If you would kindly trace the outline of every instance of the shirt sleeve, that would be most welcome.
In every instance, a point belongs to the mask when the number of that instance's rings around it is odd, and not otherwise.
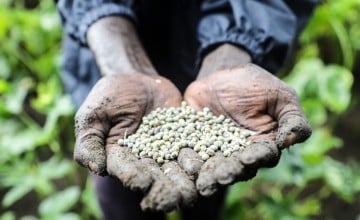
[[[57,0],[57,8],[60,14],[61,19],[63,24],[65,33],[69,35],[69,36],[83,45],[87,45],[86,38],[86,34],[89,27],[96,21],[103,17],[115,15],[126,17],[135,22],[136,18],[132,9],[133,5],[133,0]]]
[[[225,43],[230,43],[243,48],[251,55],[253,62],[273,72],[280,68],[283,63],[290,52],[298,34],[305,25],[318,1],[315,0],[244,0],[205,0],[201,6],[201,15],[198,26],[198,39],[200,44],[199,55],[200,62],[206,54],[219,45]]]

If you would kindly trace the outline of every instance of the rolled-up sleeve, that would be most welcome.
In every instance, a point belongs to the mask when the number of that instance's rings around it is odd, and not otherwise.
[[[275,71],[281,66],[288,55],[297,36],[310,16],[317,2],[316,0],[282,0],[220,0],[205,0],[201,6],[201,15],[198,26],[198,39],[200,43],[199,61],[209,52],[218,45],[225,43],[230,43],[239,46],[249,52],[254,62],[271,71]]]
[[[65,33],[77,41],[84,45],[87,45],[86,38],[86,34],[88,29],[94,22],[103,17],[115,15],[122,16],[126,17],[135,22],[136,18],[132,10],[133,4],[133,0],[117,0],[119,1],[111,0],[58,0],[57,3],[57,8],[60,14],[61,18],[64,28]]]

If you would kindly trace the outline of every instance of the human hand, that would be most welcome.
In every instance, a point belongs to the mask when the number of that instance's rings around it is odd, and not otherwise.
[[[109,75],[105,76],[97,82],[76,114],[75,126],[76,130],[76,142],[74,156],[76,161],[86,167],[92,172],[99,175],[104,175],[108,174],[117,178],[126,186],[134,190],[141,190],[147,193],[141,204],[142,208],[163,211],[174,210],[179,204],[190,205],[196,198],[197,193],[193,182],[175,162],[170,162],[163,164],[162,169],[153,159],[139,159],[126,147],[117,145],[117,140],[135,132],[141,122],[142,117],[156,108],[175,107],[179,106],[182,98],[175,86],[168,80],[160,76],[151,76],[138,73],[124,75]]]
[[[265,70],[251,63],[216,72],[201,78],[192,83],[187,89],[185,93],[184,98],[192,107],[199,110],[206,106],[211,109],[214,114],[222,114],[230,118],[244,128],[255,131],[257,134],[251,137],[252,143],[243,150],[235,152],[229,157],[218,154],[206,161],[201,167],[196,183],[197,188],[202,195],[210,195],[217,190],[217,184],[226,185],[238,181],[246,180],[255,176],[258,169],[262,167],[272,167],[276,165],[280,157],[280,150],[305,140],[311,135],[311,129],[303,113],[295,91],[280,80]]]
[[[141,203],[141,208],[162,211],[168,211],[174,209],[180,204],[189,205],[197,199],[197,193],[194,183],[175,162],[164,163],[161,168],[153,159],[138,159],[128,148],[117,144],[117,140],[135,132],[143,116],[158,107],[164,107],[179,106],[182,98],[179,92],[171,82],[164,78],[159,76],[145,52],[137,35],[136,29],[130,20],[117,16],[106,16],[90,26],[86,36],[88,44],[94,54],[101,73],[104,77],[97,83],[76,115],[76,136],[75,159],[93,172],[102,175],[108,174],[117,178],[127,187],[133,190],[142,190],[146,195]]]

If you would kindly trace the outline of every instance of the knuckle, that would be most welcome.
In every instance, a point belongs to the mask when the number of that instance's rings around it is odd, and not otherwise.
[[[75,120],[80,120],[88,117],[94,114],[94,112],[93,108],[87,107],[89,106],[82,105],[78,110],[75,115]]]

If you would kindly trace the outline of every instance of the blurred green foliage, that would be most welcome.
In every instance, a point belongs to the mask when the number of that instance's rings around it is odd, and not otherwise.
[[[0,196],[1,200],[0,220],[67,219],[86,219],[99,218],[100,212],[95,200],[91,183],[83,169],[73,163],[71,154],[74,142],[73,131],[73,118],[74,110],[68,96],[64,93],[59,76],[59,59],[61,36],[59,20],[52,1],[29,1],[37,4],[30,6],[21,1],[0,0],[0,72]],[[313,135],[308,141],[283,152],[282,159],[276,168],[261,170],[256,178],[250,181],[233,185],[229,191],[224,212],[224,219],[275,219],[286,220],[318,218],[325,211],[323,207],[326,199],[334,195],[345,202],[352,203],[360,191],[360,166],[356,162],[345,164],[329,156],[329,150],[342,147],[342,140],[333,134],[333,129],[339,116],[348,110],[352,97],[350,92],[353,81],[352,70],[360,48],[360,0],[326,0],[318,7],[308,26],[299,39],[299,48],[296,52],[294,60],[289,66],[290,73],[284,78],[298,93],[305,112],[313,128]],[[177,219],[172,214],[171,219]]]
[[[87,219],[100,216],[91,187],[91,182],[86,180],[86,174],[81,174],[80,168],[73,163],[71,152],[74,144],[73,131],[73,119],[74,109],[68,96],[64,94],[59,76],[59,59],[61,36],[60,22],[52,1],[42,1],[32,10],[26,9],[23,1],[0,1],[0,41],[2,45],[0,49],[0,137],[0,186],[2,190],[1,203],[1,220],[22,219]],[[16,214],[13,210],[17,210]]]

